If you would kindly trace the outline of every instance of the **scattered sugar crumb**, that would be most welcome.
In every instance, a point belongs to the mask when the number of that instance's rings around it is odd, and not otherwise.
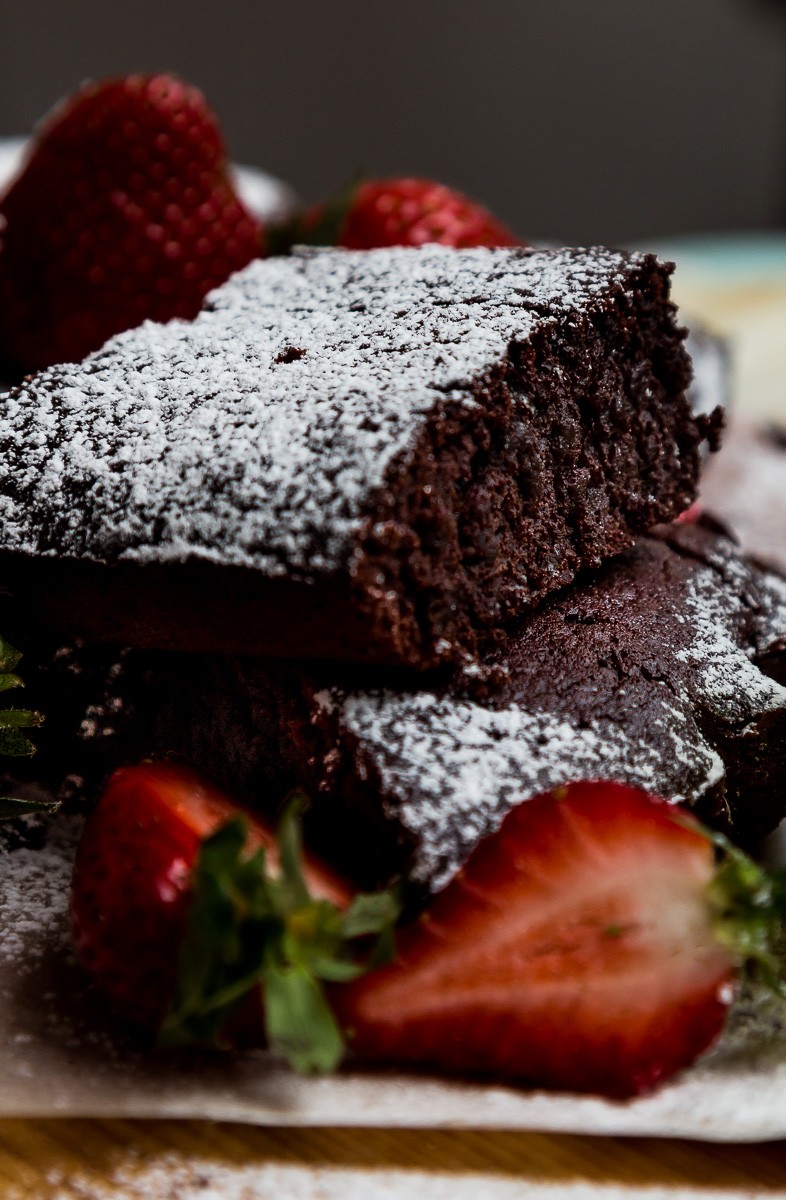
[[[129,1164],[116,1168],[106,1182],[95,1182],[86,1174],[51,1181],[52,1192],[45,1200],[525,1200],[631,1200],[635,1197],[648,1200],[741,1200],[739,1189],[716,1189],[574,1182],[548,1183],[501,1174],[427,1172],[418,1170],[386,1169],[351,1169],[326,1166],[278,1165],[231,1165],[208,1159],[195,1162],[176,1154],[160,1155],[144,1164]]]

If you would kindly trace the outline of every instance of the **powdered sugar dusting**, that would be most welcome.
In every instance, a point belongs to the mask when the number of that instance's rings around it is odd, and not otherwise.
[[[447,399],[459,406],[475,404],[471,386],[543,321],[570,320],[589,306],[609,304],[624,285],[625,272],[645,260],[609,251],[454,250],[433,246],[354,253],[324,250],[253,263],[211,295],[195,322],[150,323],[118,336],[80,365],[51,368],[6,398],[0,420],[0,449],[6,469],[0,480],[0,508],[5,548],[29,553],[167,562],[194,558],[308,577],[345,566],[368,499],[391,464],[411,444],[427,413]]]
[[[743,723],[753,716],[786,706],[786,689],[761,671],[752,659],[757,645],[751,644],[748,656],[741,653],[739,643],[726,619],[728,607],[727,597],[718,587],[717,572],[709,567],[698,572],[689,582],[686,598],[685,625],[692,635],[688,643],[676,656],[695,670],[701,680],[706,707],[715,717],[731,725]],[[781,608],[777,593],[786,586],[774,576],[769,576],[770,590],[776,604],[767,621],[773,632],[780,630],[780,636],[786,635],[786,606]],[[727,555],[722,562],[727,575],[737,574],[739,588],[744,594],[745,568],[742,561]]]
[[[480,839],[494,829],[513,805],[568,781],[586,778],[615,779],[693,806],[714,789],[713,806],[722,805],[726,782],[725,756],[734,754],[733,743],[766,714],[780,710],[779,733],[769,733],[775,747],[786,723],[786,689],[763,672],[753,660],[786,636],[786,583],[745,563],[729,539],[696,527],[664,533],[663,541],[644,539],[639,549],[608,572],[604,583],[589,584],[524,623],[510,663],[536,661],[541,675],[547,660],[537,660],[539,639],[553,638],[570,606],[595,621],[557,644],[581,666],[565,670],[559,686],[534,689],[539,682],[513,665],[512,692],[479,701],[427,689],[418,692],[321,690],[314,699],[319,708],[332,710],[331,725],[350,737],[357,773],[377,778],[385,811],[414,840],[413,878],[433,889],[444,885]],[[606,596],[613,615],[621,580],[625,580],[626,618],[618,617],[611,649],[603,633]],[[610,653],[619,660],[609,683],[606,675]]]
[[[49,826],[33,815],[18,822],[22,844],[6,851],[10,827],[0,833],[0,851],[3,863],[3,886],[0,892],[0,960],[16,963],[19,970],[23,970],[43,955],[51,937],[67,924],[67,910],[71,868],[71,853],[81,827],[81,820],[74,818],[62,818]],[[45,845],[40,845],[39,831],[46,839]]]
[[[767,592],[770,605],[770,616],[765,625],[764,644],[762,648],[766,648],[766,642],[768,638],[772,639],[783,636],[783,632],[786,628],[786,576],[773,573],[767,573],[764,578],[764,585]],[[784,482],[786,487],[786,476]]]
[[[176,1152],[151,1156],[134,1155],[112,1170],[108,1180],[100,1180],[85,1170],[66,1178],[52,1177],[48,1200],[416,1200],[550,1200],[639,1200],[646,1195],[647,1200],[740,1200],[739,1189],[714,1189],[649,1185],[644,1192],[638,1183],[534,1182],[528,1170],[526,1178],[494,1172],[439,1172],[393,1168],[361,1168],[267,1162],[241,1165],[215,1158],[190,1158]],[[22,1193],[9,1195],[8,1200],[26,1200]]]
[[[563,715],[512,708],[496,711],[471,702],[460,702],[426,692],[406,696],[383,692],[349,696],[342,706],[342,724],[359,742],[359,757],[373,761],[384,788],[384,802],[406,829],[417,835],[416,857],[411,877],[435,890],[445,885],[459,867],[467,849],[497,827],[511,806],[560,784],[583,778],[618,778],[649,791],[661,790],[669,761],[691,766],[696,776],[696,794],[701,794],[724,774],[721,759],[692,726],[690,744],[682,735],[689,717],[670,705],[662,723],[648,731],[648,740],[634,740],[623,727],[601,720],[582,728]],[[458,838],[453,841],[445,822],[449,813],[451,829],[458,821]],[[669,797],[677,802],[686,798],[678,793]]]

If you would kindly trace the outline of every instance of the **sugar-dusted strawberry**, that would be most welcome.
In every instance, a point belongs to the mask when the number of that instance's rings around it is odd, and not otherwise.
[[[644,1091],[691,1063],[721,1033],[739,963],[753,952],[764,972],[772,970],[768,948],[781,925],[774,913],[783,906],[783,884],[773,885],[753,863],[727,845],[718,869],[712,842],[691,819],[667,804],[619,784],[583,783],[528,801],[512,811],[496,834],[483,842],[425,915],[398,934],[399,957],[392,964],[334,994],[354,1051],[363,1058],[421,1065],[504,1080],[622,1097]]]
[[[199,90],[167,75],[135,75],[87,85],[55,109],[39,130],[23,171],[0,201],[0,355],[28,372],[59,361],[75,361],[101,346],[108,337],[148,319],[193,318],[207,292],[262,252],[262,228],[235,193],[221,131]]]
[[[367,946],[358,958],[356,938],[385,931],[397,913],[391,897],[352,897],[349,887],[325,866],[308,856],[301,875],[297,820],[290,814],[282,822],[277,840],[272,828],[244,813],[214,785],[191,769],[169,763],[145,763],[115,771],[84,831],[74,869],[71,906],[74,937],[79,956],[119,1013],[156,1032],[169,1043],[229,1044],[269,1042],[301,1069],[330,1069],[343,1052],[340,1033],[323,994],[321,981],[353,979],[366,966]],[[385,937],[373,949],[377,954],[385,950]]]
[[[382,180],[372,180],[353,185],[308,214],[299,237],[314,244],[334,244],[350,249],[362,250],[390,246],[417,246],[427,243],[439,243],[456,248],[483,246],[496,247],[524,245],[522,241],[484,208],[453,189],[434,181],[416,178],[393,178]]]

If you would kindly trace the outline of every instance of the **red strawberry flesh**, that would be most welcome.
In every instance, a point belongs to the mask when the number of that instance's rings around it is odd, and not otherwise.
[[[509,815],[497,835],[482,843],[458,877],[437,898],[428,914],[399,935],[399,957],[392,965],[351,985],[337,1000],[357,1053],[367,1058],[438,1065],[441,1069],[624,1097],[644,1090],[692,1062],[717,1037],[725,1019],[734,971],[733,957],[714,937],[712,911],[704,896],[714,872],[713,850],[706,838],[667,806],[619,784],[584,784],[522,804]]]

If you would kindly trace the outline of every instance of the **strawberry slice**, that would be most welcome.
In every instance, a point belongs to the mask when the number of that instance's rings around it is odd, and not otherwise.
[[[356,939],[384,933],[398,913],[391,897],[353,897],[347,884],[317,860],[308,856],[301,874],[297,819],[290,812],[278,831],[244,812],[213,784],[191,768],[164,762],[121,768],[112,775],[81,839],[73,875],[71,909],[75,945],[81,958],[118,1013],[159,1034],[170,1045],[187,1042],[214,1045],[269,1043],[301,1070],[331,1069],[343,1051],[340,1033],[324,997],[320,980],[352,979],[390,947],[385,938],[358,956]]]
[[[100,347],[108,337],[150,318],[156,321],[195,317],[207,292],[262,252],[262,227],[238,197],[232,182],[226,150],[217,120],[199,90],[167,75],[135,75],[88,84],[55,109],[40,128],[24,169],[0,201],[0,354],[22,371],[34,371],[56,362],[76,361]]]
[[[349,249],[362,250],[392,246],[419,246],[426,243],[438,243],[456,248],[520,246],[525,244],[485,208],[453,189],[432,180],[417,178],[392,178],[354,183],[308,213],[296,239],[313,244],[335,244]]]
[[[724,845],[724,865],[717,871],[713,844],[697,824],[677,809],[629,787],[611,783],[581,783],[529,801],[511,812],[497,833],[482,843],[425,915],[398,934],[398,957],[392,964],[335,993],[335,1002],[355,1053],[363,1058],[435,1066],[442,1070],[621,1097],[646,1091],[692,1062],[721,1033],[740,960],[778,931],[761,870],[738,852]],[[753,928],[769,937],[752,939],[743,931]]]

